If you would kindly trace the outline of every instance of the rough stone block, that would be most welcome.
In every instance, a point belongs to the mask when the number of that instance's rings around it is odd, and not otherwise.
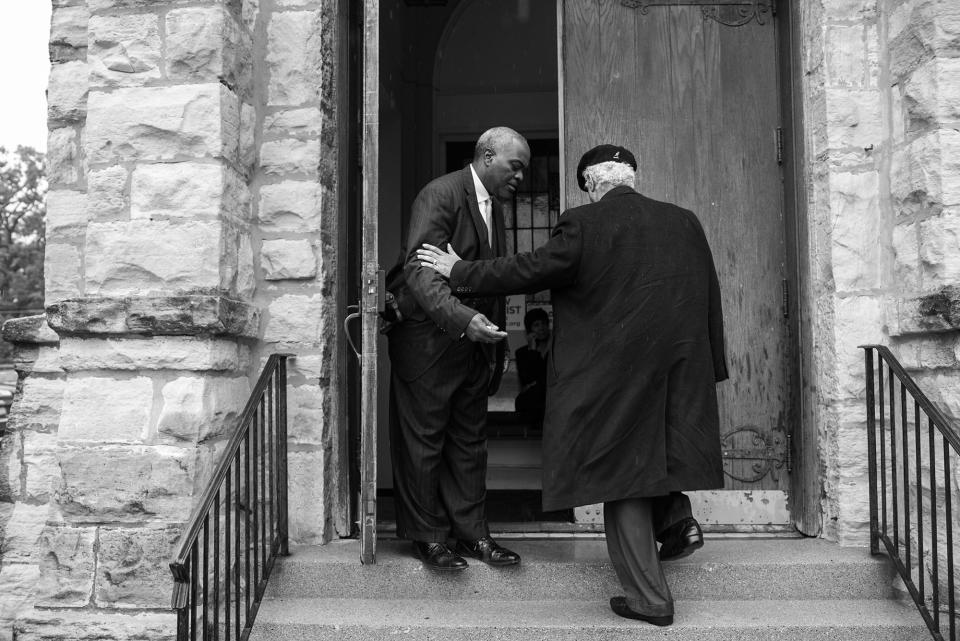
[[[44,530],[50,510],[48,505],[33,505],[22,502],[14,503],[13,508],[0,533],[0,546],[4,551],[4,563],[15,562],[37,561],[38,543]]]
[[[238,257],[236,284],[236,295],[240,298],[246,300],[252,298],[255,292],[256,286],[256,278],[253,260],[253,251],[249,236],[245,234],[241,237],[238,249]]]
[[[299,105],[310,102],[319,102],[322,83],[322,44],[319,40],[320,29],[315,26],[320,17],[319,12],[311,11],[274,12],[268,26],[268,39],[266,60],[269,73],[268,105]]]
[[[38,346],[32,363],[29,371],[34,373],[55,374],[63,374],[64,371],[60,364],[59,355],[59,349],[56,347]]]
[[[895,269],[898,285],[907,291],[916,291],[921,287],[920,272],[920,247],[916,223],[896,225],[893,229],[892,236],[893,247],[895,258]]]
[[[960,120],[960,58],[937,58],[924,63],[912,73],[901,86],[904,108],[912,130],[925,130],[938,123]]]
[[[118,529],[101,527],[97,555],[97,565],[95,598],[97,606],[113,608],[147,608],[164,609],[169,607],[171,579],[168,564],[173,554],[180,531],[180,527],[170,527],[162,529]]]
[[[51,69],[47,94],[48,110],[48,121],[52,124],[67,125],[85,120],[87,112],[87,105],[89,88],[87,63],[82,61],[71,61],[55,65]]]
[[[51,304],[56,301],[79,296],[82,292],[81,270],[82,260],[79,251],[75,246],[61,243],[51,243],[46,245],[44,260],[45,284],[44,298],[47,304]]]
[[[75,232],[81,232],[88,221],[87,216],[87,197],[85,193],[78,191],[62,189],[63,190],[52,190],[47,193],[46,200],[47,207],[46,228],[49,233],[63,237]]]
[[[243,24],[250,32],[254,31],[258,17],[260,13],[260,0],[241,0],[241,16]]]
[[[65,381],[57,378],[48,378],[35,375],[30,375],[23,380],[21,393],[15,400],[8,417],[8,427],[20,430],[30,429],[44,431],[57,430],[62,405],[65,386]]]
[[[835,326],[834,341],[837,363],[837,387],[834,398],[863,398],[865,393],[865,384],[863,366],[863,352],[856,347],[862,344],[881,344],[886,340],[884,309],[884,302],[879,296],[834,296]]]
[[[226,217],[242,222],[249,221],[250,208],[249,191],[245,180],[232,168],[218,164],[184,162],[141,165],[134,169],[131,190],[131,217],[156,219],[169,218],[186,218],[193,219]]]
[[[56,607],[83,607],[89,605],[93,594],[95,558],[94,551],[96,536],[96,528],[46,527],[39,542],[39,551],[41,575],[37,590],[37,605]]]
[[[867,86],[867,66],[864,29],[864,25],[843,26],[836,25],[826,27],[826,81],[829,86],[860,87]]]
[[[318,169],[320,161],[320,146],[319,141],[315,140],[302,141],[293,139],[276,140],[263,143],[260,152],[260,162],[264,172],[268,174],[289,176],[294,175],[315,178],[318,174]]]
[[[164,385],[162,390],[163,406],[158,419],[157,429],[160,435],[174,438],[179,441],[199,442],[222,435],[232,433],[250,393],[250,383],[246,377],[236,378],[186,376],[174,380]]]
[[[105,610],[80,612],[35,610],[17,620],[14,627],[17,641],[154,641],[160,639],[173,639],[176,635],[176,616],[174,612],[154,613],[138,613],[126,615],[118,615]]]
[[[883,226],[880,221],[878,173],[874,171],[859,173],[836,173],[831,176],[831,209],[833,217],[832,250],[833,273],[837,291],[842,292],[875,288],[881,285],[881,243],[879,233]]]
[[[192,218],[215,218],[219,215],[221,198],[223,191],[223,170],[219,165],[192,162],[139,165],[133,172],[131,190],[131,218],[175,217]]]
[[[242,94],[247,93],[250,82],[250,57],[247,53],[249,42],[245,47],[239,26],[223,5],[209,7],[194,7],[172,10],[166,16],[166,52],[168,76],[172,79],[192,82],[222,80],[229,86]]]
[[[308,240],[264,240],[261,249],[261,266],[266,280],[301,279],[307,279],[314,278],[317,274],[317,259],[312,246]]]
[[[838,21],[868,21],[876,18],[878,13],[877,0],[837,0],[824,6],[824,11],[828,19]]]
[[[256,132],[257,128],[257,117],[256,110],[252,105],[245,103],[241,103],[241,110],[240,134],[239,146],[240,164],[246,174],[251,175],[257,162]]]
[[[310,296],[290,294],[279,297],[270,304],[264,337],[264,341],[270,343],[293,344],[307,346],[319,346],[324,340],[323,332],[324,328],[324,297],[319,294]]]
[[[317,544],[325,542],[329,527],[327,522],[325,492],[331,485],[329,478],[331,466],[327,466],[322,449],[313,451],[288,451],[288,467],[289,483],[288,498],[289,520],[289,534],[291,541],[297,544]]]
[[[960,205],[960,132],[952,129],[939,129],[919,137],[904,148],[896,151],[893,155],[891,170],[891,193],[895,203],[912,200],[928,202],[939,208]]]
[[[232,340],[198,337],[175,337],[159,336],[147,338],[83,338],[67,337],[61,342],[60,361],[63,368],[68,371],[107,369],[112,370],[198,370],[235,371],[245,369],[249,358],[249,349]]]
[[[319,136],[323,125],[322,114],[319,108],[309,107],[311,108],[288,109],[269,114],[265,117],[264,132],[266,137],[283,138],[294,136]]]
[[[77,168],[78,156],[76,129],[69,127],[63,127],[49,131],[47,144],[46,167],[47,178],[50,186],[54,188],[70,186],[77,182],[78,174]]]
[[[331,370],[331,364],[327,358],[322,354],[309,354],[297,353],[294,358],[288,360],[288,378],[293,378],[300,376],[315,384],[320,378],[329,378]]]
[[[922,286],[926,291],[942,286],[960,283],[960,215],[944,215],[919,222],[920,256],[922,267]]]
[[[37,504],[45,504],[50,500],[53,490],[59,483],[59,465],[56,455],[57,439],[55,435],[45,433],[28,431],[23,433],[23,453],[22,458],[24,477],[23,496],[24,500]]]
[[[117,220],[126,215],[129,204],[127,185],[130,173],[124,166],[112,166],[103,169],[90,171],[87,176],[88,188],[87,201],[88,211],[88,220],[105,221]]]
[[[838,89],[830,92],[827,104],[829,146],[835,149],[855,148],[861,150],[878,146],[884,138],[884,134],[881,130],[882,121],[881,114],[881,93],[875,90],[851,90],[845,91]]]
[[[321,201],[322,190],[316,182],[285,181],[280,183],[263,185],[260,190],[259,217],[260,226],[263,231],[276,232],[303,232],[320,231]]]
[[[77,523],[110,521],[139,523],[152,516],[161,520],[182,521],[189,512],[194,488],[193,470],[194,450],[165,446],[103,446],[93,451],[89,448],[63,448],[59,454],[63,480],[55,496],[64,518]]]
[[[909,370],[935,369],[940,368],[957,367],[957,352],[960,348],[960,340],[949,334],[909,337],[896,341],[894,351],[902,365]]]
[[[54,10],[51,16],[50,45],[62,45],[73,48],[86,48],[88,43],[88,24],[90,15],[87,7],[82,5],[76,6],[59,8]]]
[[[947,417],[955,423],[960,421],[960,372],[946,370],[936,370],[927,372],[917,372],[914,378],[916,383],[921,389]]]
[[[5,562],[0,568],[0,623],[3,627],[0,631],[0,641],[13,641],[13,634],[12,622],[17,618],[19,614],[29,609],[32,604],[39,575],[39,569],[35,563],[17,563]],[[2,508],[0,508],[0,516],[3,516]]]
[[[22,463],[22,438],[19,432],[7,432],[0,434],[0,502],[10,503],[20,500],[22,485],[21,479]]]
[[[316,384],[291,387],[288,392],[288,437],[291,442],[301,444],[319,445],[323,444],[326,424],[324,403],[325,399],[324,389]]]
[[[126,88],[109,93],[93,91],[89,100],[90,115],[86,132],[86,150],[90,163],[110,163],[116,161],[139,160],[165,161],[204,156],[223,156],[235,160],[239,120],[237,99],[227,88],[219,84],[193,84],[166,87]]]
[[[161,42],[158,16],[152,12],[111,16],[98,15],[91,18],[89,24],[89,37],[88,60],[90,64],[90,77],[92,85],[109,86],[124,86],[139,85],[161,77]]]
[[[148,437],[154,396],[152,379],[142,376],[129,379],[116,380],[111,378],[71,376],[67,381],[58,436],[61,441],[95,441],[105,443],[141,443]]]
[[[60,301],[47,307],[47,317],[51,327],[62,336],[118,334],[125,335],[188,335],[257,337],[260,319],[259,309],[249,304],[220,296],[190,295],[165,297],[141,296],[126,298],[89,298]]]
[[[92,223],[88,226],[84,266],[85,292],[89,295],[141,295],[146,291],[173,293],[217,290],[221,284],[220,270],[222,225],[217,222],[179,222],[138,220],[130,223]]]
[[[942,332],[953,332],[960,329],[960,288],[953,286],[945,286],[934,292],[915,297],[898,298],[893,301],[896,311],[896,322],[889,330],[891,336],[900,336],[912,334],[926,334]]]
[[[2,324],[2,339],[12,343],[23,343],[39,345],[56,345],[60,339],[47,323],[45,314],[36,315],[9,319]]]

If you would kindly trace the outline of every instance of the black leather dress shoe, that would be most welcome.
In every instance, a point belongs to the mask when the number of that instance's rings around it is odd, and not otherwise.
[[[433,570],[442,571],[462,571],[468,567],[466,560],[452,551],[445,543],[413,541],[413,544],[416,555],[423,563],[427,567]]]
[[[698,522],[693,517],[688,517],[669,527],[664,536],[659,555],[662,561],[682,558],[688,556],[704,546],[702,530]]]
[[[504,566],[520,564],[520,555],[501,546],[490,537],[484,537],[473,541],[460,540],[457,545],[456,551],[461,554],[475,558],[491,566]]]
[[[613,612],[622,617],[644,621],[657,626],[668,626],[673,624],[674,620],[673,615],[656,616],[650,615],[645,615],[634,611],[626,604],[626,598],[622,596],[610,598],[610,606]]]

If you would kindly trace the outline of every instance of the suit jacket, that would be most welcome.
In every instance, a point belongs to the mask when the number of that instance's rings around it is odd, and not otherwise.
[[[423,188],[413,203],[411,220],[404,252],[403,274],[407,289],[401,296],[407,295],[415,301],[405,319],[388,333],[392,365],[403,380],[410,381],[424,374],[454,342],[468,340],[463,334],[471,318],[479,311],[502,329],[505,325],[505,302],[502,296],[453,294],[447,281],[432,269],[421,267],[415,253],[424,242],[446,249],[449,242],[460,256],[471,260],[492,258],[503,255],[505,240],[502,206],[493,198],[492,214],[494,247],[489,244],[485,223],[479,209],[470,166],[437,178]],[[502,341],[495,345],[481,344],[486,360],[492,371],[490,394],[494,392],[499,384],[505,347]]]
[[[544,457],[543,502],[545,511],[618,499],[662,495],[674,491],[717,488],[724,486],[715,382],[727,378],[719,284],[707,240],[695,214],[674,205],[649,199],[626,187],[616,187],[597,202],[564,212],[548,243],[533,252],[490,261],[455,263],[450,280],[453,290],[463,295],[526,292],[551,288],[554,320],[547,370],[547,396],[543,442]]]

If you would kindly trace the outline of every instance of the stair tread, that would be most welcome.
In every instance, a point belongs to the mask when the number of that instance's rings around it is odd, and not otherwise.
[[[885,564],[885,557],[872,557],[866,548],[844,547],[821,539],[747,538],[726,539],[706,536],[704,547],[694,555],[669,562],[673,566],[714,564],[719,565],[832,565],[840,563]],[[499,543],[520,553],[523,565],[552,564],[608,564],[609,560],[605,541],[601,539],[501,539]],[[359,542],[355,540],[340,540],[321,546],[299,546],[291,548],[291,556],[283,559],[282,564],[357,564],[359,557]],[[406,541],[389,540],[377,542],[377,566],[406,565],[419,566],[419,561],[412,557],[410,543]]]
[[[398,599],[278,598],[263,601],[257,619],[258,627],[291,626],[325,626],[379,628],[404,627],[433,628],[625,628],[637,627],[637,622],[618,617],[611,612],[606,601],[564,600],[544,600],[522,601],[510,600]],[[874,628],[897,627],[929,634],[914,606],[892,600],[861,599],[856,600],[737,600],[677,601],[674,628],[726,628],[737,629],[760,628],[792,629],[827,628]]]

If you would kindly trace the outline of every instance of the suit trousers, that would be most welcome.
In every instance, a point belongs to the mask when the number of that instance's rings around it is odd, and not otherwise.
[[[604,520],[608,552],[619,580],[624,589],[628,606],[636,612],[651,616],[665,616],[674,614],[674,602],[662,569],[657,544],[662,538],[659,534],[672,524],[692,515],[689,498],[681,493],[675,492],[665,496],[623,499],[604,503]]]
[[[390,430],[398,536],[416,541],[445,542],[450,538],[475,539],[489,535],[485,512],[487,455],[486,423],[487,413],[487,394],[490,370],[479,344],[463,338],[448,349],[424,374],[411,381],[404,381],[394,372],[391,377],[391,403]]]

